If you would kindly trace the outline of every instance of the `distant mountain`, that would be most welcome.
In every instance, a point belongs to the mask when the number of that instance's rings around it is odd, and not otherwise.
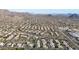
[[[39,19],[37,20],[43,19],[41,20],[45,19],[46,21],[46,19],[53,20],[79,20],[79,14],[31,14],[27,12],[14,12],[2,9],[0,9],[0,20],[4,20],[2,19],[7,20],[13,21],[14,20],[15,21],[16,20],[20,21],[18,20],[25,20],[29,19],[27,20],[32,19]]]
[[[79,14],[72,14],[68,17],[73,18],[79,19]]]

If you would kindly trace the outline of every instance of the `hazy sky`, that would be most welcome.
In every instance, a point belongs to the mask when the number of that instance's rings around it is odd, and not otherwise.
[[[12,11],[23,12],[27,12],[37,14],[59,14],[62,13],[60,14],[67,13],[78,13],[79,15],[79,9],[12,9],[9,11]]]

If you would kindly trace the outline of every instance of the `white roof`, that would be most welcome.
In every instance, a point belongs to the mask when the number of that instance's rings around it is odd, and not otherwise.
[[[79,37],[79,32],[70,32],[68,33],[74,37]]]
[[[59,27],[60,30],[66,30],[70,28],[67,27]]]

